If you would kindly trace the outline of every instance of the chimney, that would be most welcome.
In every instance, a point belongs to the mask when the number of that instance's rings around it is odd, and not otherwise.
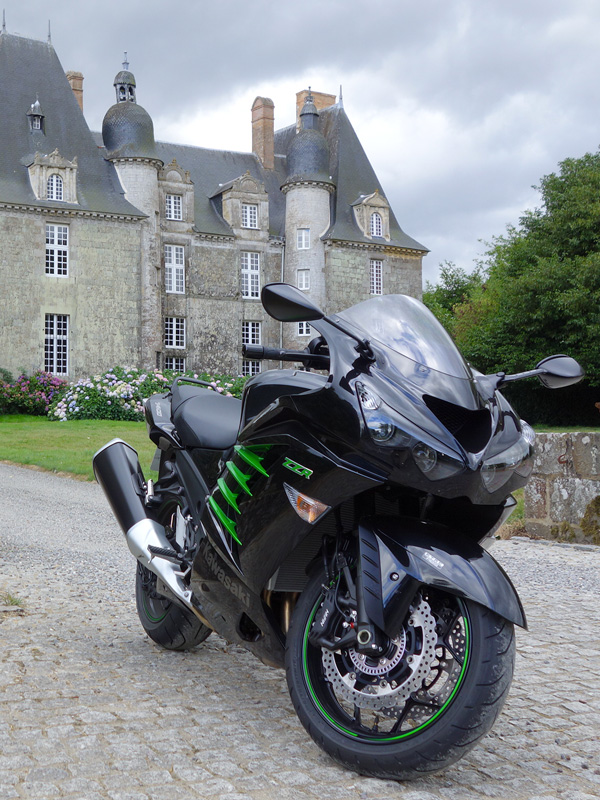
[[[270,98],[260,97],[256,97],[252,107],[252,150],[259,158],[263,166],[267,169],[274,169],[274,103]]]
[[[81,72],[71,71],[66,72],[66,77],[68,81],[82,112],[83,112],[83,83],[84,77]]]
[[[298,131],[300,126],[299,117],[300,113],[304,105],[306,98],[309,94],[312,94],[314,104],[317,110],[320,111],[333,105],[336,103],[336,95],[334,95],[308,90],[302,90],[296,94],[296,127]]]

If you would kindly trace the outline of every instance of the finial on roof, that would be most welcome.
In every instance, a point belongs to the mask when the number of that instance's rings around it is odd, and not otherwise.
[[[128,70],[129,68],[129,63],[127,57],[127,53],[125,50],[124,55],[124,60],[122,64],[124,70]]]
[[[49,19],[48,24],[48,38],[47,40],[50,45],[52,44],[51,37],[51,23]]]
[[[314,98],[313,98],[311,90],[311,86],[308,86],[308,94],[305,101],[306,103],[310,103],[314,102]]]
[[[340,84],[339,97],[339,106],[343,108],[343,97],[342,84]]]
[[[3,9],[2,29],[2,33],[5,33],[6,31],[6,22],[5,9]]]

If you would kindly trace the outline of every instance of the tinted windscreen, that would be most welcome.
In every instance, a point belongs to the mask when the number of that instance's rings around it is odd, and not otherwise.
[[[403,357],[397,361],[402,362],[406,359],[412,360],[416,372],[433,370],[451,376],[464,379],[472,379],[470,370],[448,334],[432,313],[419,300],[403,295],[384,295],[375,297],[341,312],[338,316],[363,331],[365,337],[375,344],[383,345],[386,357],[393,363],[395,353]],[[405,373],[407,369],[398,363],[401,372]]]

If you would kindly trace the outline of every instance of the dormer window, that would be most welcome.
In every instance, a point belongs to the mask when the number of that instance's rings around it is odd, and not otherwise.
[[[37,131],[44,132],[44,115],[38,99],[33,103],[27,113],[31,131]]]
[[[64,197],[63,186],[63,180],[58,174],[53,174],[48,177],[47,186],[46,199],[58,201],[63,201]]]
[[[371,214],[370,223],[370,232],[372,236],[383,237],[383,221],[381,215],[376,212]]]
[[[371,239],[375,237],[390,241],[390,209],[388,201],[376,190],[373,194],[367,195],[362,195],[352,204],[354,211],[355,220],[363,235]]]
[[[246,228],[257,229],[258,227],[258,205],[254,204],[242,203],[242,227]]]

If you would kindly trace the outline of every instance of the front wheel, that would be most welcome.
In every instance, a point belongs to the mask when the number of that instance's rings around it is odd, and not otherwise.
[[[313,645],[309,640],[312,624],[325,599],[324,576],[316,574],[302,594],[295,609],[287,639],[286,670],[291,698],[300,720],[315,742],[340,764],[367,776],[400,780],[413,779],[444,768],[458,760],[491,728],[505,701],[512,678],[515,650],[513,626],[491,611],[475,603],[423,586],[415,596],[403,625],[378,659],[366,656],[352,648],[333,651]],[[338,576],[336,588],[336,621],[332,627],[334,638],[342,638],[351,623],[343,578]]]

